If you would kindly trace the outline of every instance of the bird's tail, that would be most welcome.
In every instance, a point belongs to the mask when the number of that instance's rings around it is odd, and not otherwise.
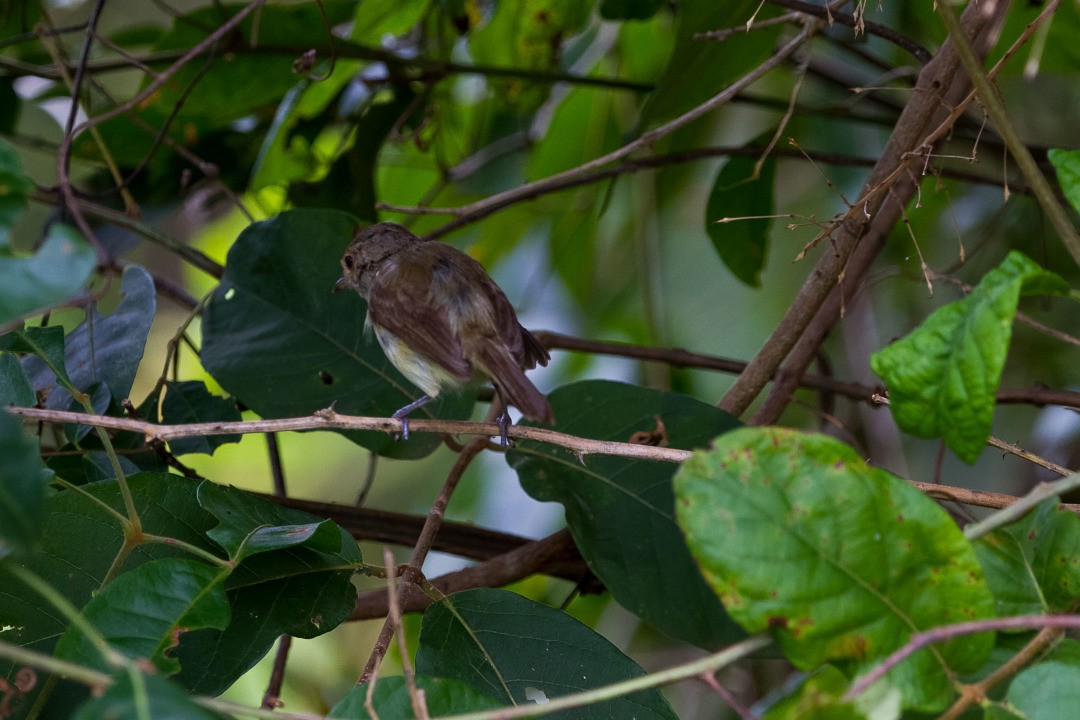
[[[551,408],[545,397],[526,376],[522,369],[506,349],[493,342],[483,344],[477,359],[482,368],[491,378],[506,402],[516,407],[526,418],[547,424],[554,424],[554,418]]]

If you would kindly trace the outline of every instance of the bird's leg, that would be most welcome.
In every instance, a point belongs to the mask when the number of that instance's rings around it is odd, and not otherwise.
[[[500,439],[502,447],[507,447],[511,445],[508,433],[508,429],[512,424],[508,409],[504,408],[501,414],[496,419],[496,424],[498,425],[500,432]]]
[[[409,436],[409,421],[407,416],[413,411],[433,401],[435,398],[429,395],[425,395],[396,411],[390,417],[401,421],[402,426],[401,435],[401,439],[408,440]]]
[[[495,399],[490,413],[498,412],[495,421],[498,426],[500,431],[499,436],[502,447],[509,447],[511,443],[508,434],[508,429],[512,424],[508,409],[508,405],[498,384],[493,383],[495,394]]]

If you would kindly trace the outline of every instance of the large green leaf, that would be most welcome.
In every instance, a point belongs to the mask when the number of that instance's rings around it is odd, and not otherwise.
[[[36,253],[28,257],[11,256],[2,249],[5,238],[0,234],[0,277],[4,278],[0,286],[0,326],[10,323],[34,311],[46,309],[77,294],[87,282],[96,264],[96,253],[72,228],[55,224]],[[0,192],[0,233],[3,232],[3,196]]]
[[[295,210],[246,228],[231,248],[222,285],[215,291],[204,312],[202,362],[215,379],[229,392],[265,418],[303,416],[333,405],[340,413],[386,417],[421,395],[385,358],[375,339],[364,335],[365,304],[354,292],[331,292],[340,274],[340,259],[354,232],[356,221],[352,216],[335,211]],[[416,434],[403,443],[381,432],[347,432],[347,438],[383,454],[414,458],[431,452],[441,440],[435,435]],[[460,418],[467,416],[472,398],[450,396],[428,406],[431,417]]]
[[[595,455],[582,462],[571,452],[548,444],[522,441],[506,456],[528,494],[540,501],[557,501],[565,505],[568,525],[579,549],[591,569],[624,607],[665,633],[704,647],[716,647],[741,636],[694,565],[676,522],[671,478],[675,471],[673,464]],[[608,381],[585,381],[558,388],[548,397],[562,432],[581,437],[628,442],[637,433],[663,432],[652,439],[676,448],[704,447],[713,437],[740,425],[731,415],[689,397]]]
[[[0,560],[11,554],[26,555],[35,546],[41,533],[44,516],[45,484],[50,474],[45,468],[38,451],[38,443],[25,436],[20,420],[0,409]]]
[[[503,704],[457,680],[416,676],[415,681],[417,688],[423,692],[425,705],[429,713],[439,716],[496,709]],[[404,677],[379,677],[372,694],[371,703],[379,718],[394,718],[398,720],[415,720],[408,685]],[[368,683],[354,686],[333,708],[326,718],[333,720],[368,720],[376,716],[370,715],[365,707],[369,690]]]
[[[161,559],[148,562],[122,574],[95,594],[82,610],[83,617],[113,647],[133,659],[149,660],[164,674],[175,674],[181,667],[171,653],[183,632],[206,627],[224,628],[229,623],[230,611],[221,582],[229,571],[222,567],[185,559]],[[55,656],[104,671],[110,668],[83,632],[76,625],[70,625],[57,644]]]
[[[501,699],[505,705],[535,703],[539,694],[551,699],[644,675],[644,670],[600,635],[563,612],[510,592],[491,589],[477,589],[454,594],[425,612],[416,658],[418,673],[459,680],[486,694]],[[651,689],[595,705],[562,712],[557,717],[563,720],[677,719],[659,689]]]
[[[759,176],[754,179],[753,174],[757,159],[748,157],[732,157],[722,167],[715,178],[705,212],[705,228],[722,260],[739,280],[753,287],[760,287],[760,275],[765,263],[770,221],[765,217],[773,212],[773,187],[775,179],[775,159],[769,158],[763,164]],[[736,219],[731,222],[717,222],[724,218],[751,218]]]
[[[976,552],[996,601],[998,616],[1071,612],[1080,598],[1080,567],[1076,566],[1080,553],[1080,517],[1061,505],[1056,497],[1045,501],[1018,521],[978,539],[975,544]]]
[[[153,279],[145,269],[136,265],[130,265],[124,268],[121,291],[124,298],[107,317],[93,309],[91,316],[67,335],[65,343],[65,365],[70,378],[75,387],[85,392],[91,391],[96,383],[102,383],[108,390],[104,404],[111,398],[118,401],[128,397],[141,360],[156,307]],[[54,372],[38,355],[24,359],[24,367],[36,390],[49,390],[46,407],[53,409],[67,409],[72,399],[67,391],[57,386]]]
[[[814,673],[805,676],[795,691],[772,705],[764,715],[762,720],[871,720],[893,720],[901,715],[895,692],[891,707],[882,707],[880,703],[873,713],[863,711],[869,693],[865,693],[854,701],[846,701],[842,698],[850,683],[839,670],[829,664]]]
[[[812,669],[832,660],[857,671],[905,644],[913,634],[943,624],[993,617],[994,601],[972,549],[946,511],[906,482],[865,463],[852,448],[829,437],[776,428],[745,428],[719,436],[712,450],[694,453],[675,476],[678,518],[692,552],[733,619],[750,632],[772,631],[789,659],[799,668]],[[934,712],[952,699],[951,673],[978,670],[987,659],[994,642],[991,633],[961,637],[915,654],[887,676],[902,691],[904,707]]]
[[[334,24],[347,21],[355,10],[356,3],[351,0],[330,0],[320,4],[270,4],[247,16],[237,27],[233,41],[259,46],[259,51],[242,50],[235,54],[226,54],[221,48],[208,71],[200,61],[184,65],[154,97],[151,109],[165,114],[175,108],[183,119],[199,117],[221,126],[266,105],[276,104],[287,91],[296,84],[298,77],[292,66],[303,50],[272,51],[275,46],[290,48],[330,47],[332,41],[329,35]],[[215,4],[176,18],[173,26],[154,46],[154,51],[187,50],[206,39],[209,34],[246,6],[238,3]],[[197,81],[193,89],[188,86]]]
[[[113,683],[103,694],[88,701],[79,708],[73,720],[108,720],[126,718],[152,718],[156,720],[223,720],[224,716],[201,707],[178,685],[156,674],[144,674],[130,670],[117,672]]]
[[[906,432],[925,438],[941,437],[960,459],[971,464],[978,458],[990,433],[997,390],[1011,338],[1012,326],[1020,296],[1030,294],[1067,295],[1068,285],[1058,276],[1041,268],[1021,253],[1013,250],[999,267],[987,273],[976,287],[964,298],[936,310],[913,332],[871,356],[871,367],[888,385],[891,412],[899,427]]]

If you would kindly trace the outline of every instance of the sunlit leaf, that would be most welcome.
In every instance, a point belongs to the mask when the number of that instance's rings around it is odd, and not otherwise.
[[[833,661],[853,671],[879,660],[908,641],[913,633],[944,624],[993,617],[993,599],[971,546],[945,511],[908,483],[864,462],[853,449],[832,438],[778,428],[744,428],[718,437],[712,450],[696,452],[675,475],[676,510],[691,550],[731,617],[751,633],[772,631],[791,663],[808,670]],[[949,673],[977,670],[986,660],[993,645],[992,633],[960,637],[918,652],[887,675],[901,691],[905,708],[933,711],[943,709],[953,696]]]
[[[1012,335],[1012,323],[1021,295],[1037,294],[1062,295],[1069,293],[1068,285],[1057,275],[1041,268],[1021,253],[1013,250],[999,267],[989,272],[965,298],[939,308],[915,330],[900,340],[871,355],[870,366],[888,385],[891,412],[899,427],[906,432],[925,438],[941,437],[960,459],[971,464],[978,458],[990,433],[997,390]]]

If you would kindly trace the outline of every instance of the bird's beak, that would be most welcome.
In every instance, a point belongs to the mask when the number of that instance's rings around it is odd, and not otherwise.
[[[347,283],[346,278],[343,276],[335,282],[332,292],[337,292],[343,290],[347,288]]]

